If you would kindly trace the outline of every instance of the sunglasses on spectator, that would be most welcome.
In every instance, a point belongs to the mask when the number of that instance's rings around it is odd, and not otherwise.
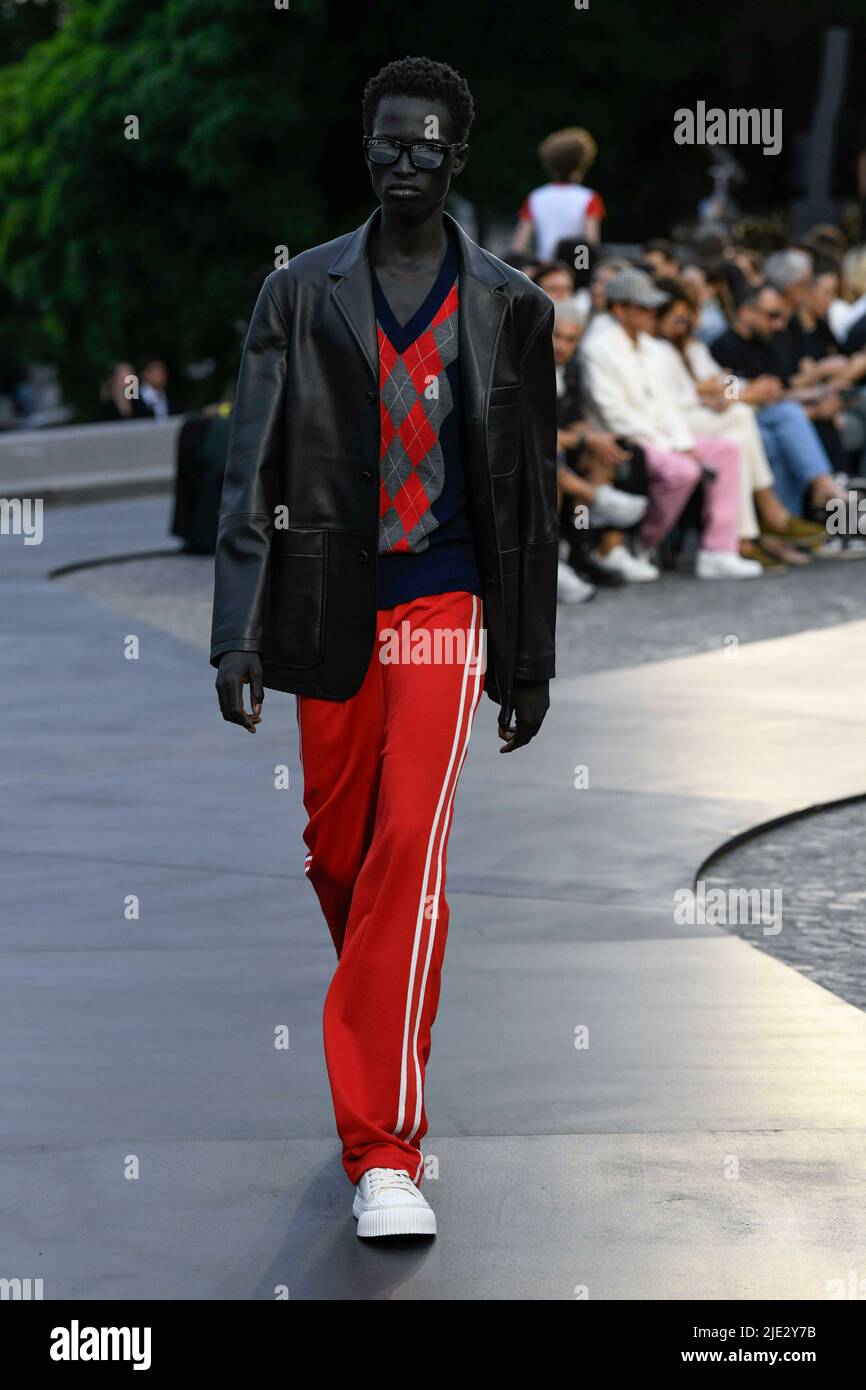
[[[403,150],[408,150],[411,163],[417,170],[426,170],[440,168],[447,155],[461,148],[462,142],[445,145],[426,141],[408,143],[382,137],[365,137],[362,142],[368,162],[379,165],[390,165],[396,162]]]

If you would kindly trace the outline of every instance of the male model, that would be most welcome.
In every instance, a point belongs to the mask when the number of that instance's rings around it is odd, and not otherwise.
[[[211,656],[223,717],[255,733],[266,687],[295,693],[304,779],[306,866],[336,947],[338,963],[323,1009],[325,1051],[345,1170],[354,1187],[359,1236],[435,1235],[435,1217],[419,1189],[423,1174],[424,1082],[448,923],[444,892],[446,852],[457,784],[482,688],[499,706],[500,752],[512,752],[536,735],[548,707],[548,682],[553,675],[558,547],[555,505],[556,401],[552,341],[553,304],[527,278],[479,248],[443,210],[451,180],[465,165],[474,104],[465,81],[449,66],[417,57],[387,65],[365,88],[363,146],[379,207],[361,228],[297,256],[266,279],[251,320],[239,375],[219,531]],[[243,706],[243,684],[250,685],[251,712]]]

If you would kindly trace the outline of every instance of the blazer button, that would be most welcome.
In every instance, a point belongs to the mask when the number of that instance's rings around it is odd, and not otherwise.
[[[368,391],[365,396],[365,400],[368,405],[372,406],[376,404],[378,400],[378,396],[376,392]]]
[[[373,476],[372,472],[368,470],[364,470],[361,474],[361,477],[364,482],[371,483],[373,480]]]
[[[369,554],[367,550],[362,549],[358,553],[358,557],[359,561],[363,564],[369,563]]]

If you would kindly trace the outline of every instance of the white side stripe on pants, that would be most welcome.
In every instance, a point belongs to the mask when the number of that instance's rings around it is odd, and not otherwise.
[[[416,924],[407,994],[401,1061],[400,1091],[397,1124],[392,1132],[398,1137],[404,1126],[408,1077],[408,1048],[412,1009],[412,1001],[425,914],[426,893],[438,830],[439,836],[437,882],[431,914],[431,927],[412,1040],[414,1068],[416,1081],[416,1110],[414,1124],[408,1139],[413,1137],[419,1127],[422,1100],[420,1070],[417,1052],[417,1041],[432,951],[441,886],[444,837],[456,789],[457,779],[468,748],[472,715],[477,699],[482,664],[480,650],[476,652],[478,597],[473,595],[471,635],[463,675],[459,708],[450,756],[428,841]],[[473,658],[475,662],[475,685],[468,713],[462,747],[458,753],[464,723],[467,685]],[[451,775],[457,758],[457,769],[452,784]]]

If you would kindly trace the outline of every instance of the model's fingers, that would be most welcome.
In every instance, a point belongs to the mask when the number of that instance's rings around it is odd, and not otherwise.
[[[244,708],[241,681],[236,678],[230,678],[217,686],[220,697],[220,706],[225,720],[239,725],[255,733],[255,724]]]
[[[261,671],[254,671],[250,677],[250,698],[253,714],[257,722],[260,720],[264,700],[265,696]]]

